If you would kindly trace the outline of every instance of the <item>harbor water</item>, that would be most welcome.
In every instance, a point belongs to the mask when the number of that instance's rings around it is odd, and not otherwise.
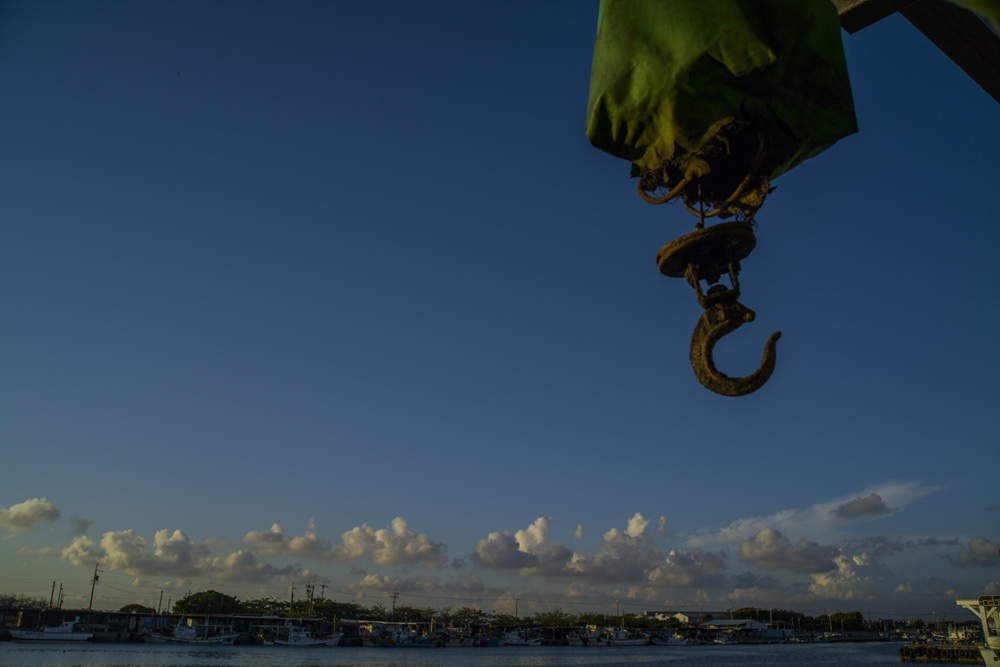
[[[601,666],[662,665],[686,666],[767,665],[799,665],[841,667],[900,664],[900,642],[737,645],[607,647],[513,647],[416,649],[370,648],[298,648],[243,646],[194,646],[127,644],[116,645],[3,642],[0,646],[0,667],[448,667],[541,667],[586,665]]]

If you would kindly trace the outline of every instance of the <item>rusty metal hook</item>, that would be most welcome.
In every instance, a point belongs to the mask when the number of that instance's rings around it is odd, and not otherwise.
[[[720,395],[736,397],[754,392],[766,383],[775,368],[776,360],[776,344],[782,332],[774,332],[766,342],[761,364],[758,369],[746,377],[732,378],[718,371],[714,363],[712,351],[719,339],[737,329],[743,324],[754,320],[756,313],[735,300],[717,302],[706,308],[692,334],[690,349],[690,361],[698,381],[706,388]]]

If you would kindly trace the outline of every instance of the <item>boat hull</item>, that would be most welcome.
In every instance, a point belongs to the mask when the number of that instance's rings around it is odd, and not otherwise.
[[[93,637],[93,633],[82,633],[72,632],[66,633],[56,632],[28,631],[11,629],[9,631],[13,640],[26,641],[58,641],[62,642],[69,641],[73,642],[90,641]]]

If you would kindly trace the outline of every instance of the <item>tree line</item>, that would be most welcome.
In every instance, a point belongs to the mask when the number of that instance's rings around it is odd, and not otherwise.
[[[244,600],[212,590],[187,595],[174,603],[171,612],[177,615],[268,615],[290,617],[309,617],[330,620],[346,619],[391,622],[431,622],[452,627],[506,627],[525,626],[548,627],[581,627],[591,625],[601,627],[625,626],[636,629],[680,629],[694,626],[695,622],[685,623],[674,617],[664,619],[633,614],[616,615],[593,612],[570,614],[560,608],[528,615],[489,612],[473,607],[451,608],[415,607],[407,604],[389,606],[379,603],[367,606],[354,602],[342,602],[324,598],[305,599],[292,601],[268,597]],[[860,611],[813,616],[790,610],[745,607],[715,614],[703,613],[697,620],[698,624],[721,618],[750,619],[768,623],[782,623],[795,630],[840,632],[879,629],[876,624],[869,624]],[[50,606],[42,598],[7,593],[0,595],[0,608],[15,609],[41,609]],[[157,610],[138,604],[128,604],[119,611],[152,614]],[[922,621],[918,627],[928,627]]]

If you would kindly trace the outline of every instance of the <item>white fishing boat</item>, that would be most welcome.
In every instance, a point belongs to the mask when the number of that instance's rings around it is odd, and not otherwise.
[[[154,643],[211,644],[234,644],[239,635],[227,626],[205,625],[196,625],[179,623],[169,632],[160,632],[148,630],[141,633],[144,642]]]
[[[24,630],[16,628],[8,630],[13,639],[25,641],[90,641],[94,634],[74,631],[75,624],[79,622],[81,618],[77,617],[72,621],[65,621],[58,626],[41,628],[37,630]]]
[[[500,637],[499,646],[540,646],[542,641],[540,637],[532,638],[528,639],[519,631],[514,630],[505,633]]]
[[[273,641],[274,645],[279,646],[307,647],[334,646],[338,646],[344,633],[340,632],[333,633],[325,636],[314,636],[311,631],[300,627],[288,627],[285,632],[279,632]]]
[[[960,599],[956,600],[957,605],[964,607],[970,611],[980,619],[982,626],[984,643],[979,648],[979,652],[987,667],[1000,665],[1000,628],[998,628],[998,618],[1000,618],[1000,595],[987,595],[972,599]]]
[[[647,634],[633,632],[622,629],[617,629],[612,631],[608,637],[608,644],[612,646],[634,646],[650,644],[650,638]]]

